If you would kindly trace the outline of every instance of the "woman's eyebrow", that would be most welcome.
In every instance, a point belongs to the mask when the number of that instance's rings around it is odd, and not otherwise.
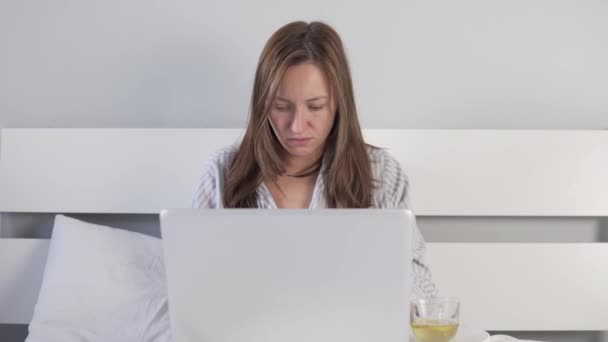
[[[306,100],[306,102],[309,102],[319,100],[325,98],[327,98],[327,96],[323,96],[325,95],[321,96],[317,96]],[[276,96],[275,99],[278,100],[283,101],[288,103],[292,103],[291,101],[285,98],[279,97],[281,96]]]
[[[275,99],[278,100],[290,103],[292,102],[287,99],[277,96],[276,95]]]
[[[308,102],[313,101],[325,98],[327,98],[327,96],[318,96],[311,98],[306,101]]]

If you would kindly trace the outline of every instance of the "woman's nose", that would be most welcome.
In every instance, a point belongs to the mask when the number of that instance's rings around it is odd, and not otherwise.
[[[291,131],[294,133],[300,133],[303,131],[305,119],[304,114],[305,116],[304,110],[301,108],[296,108],[293,117],[290,127]]]

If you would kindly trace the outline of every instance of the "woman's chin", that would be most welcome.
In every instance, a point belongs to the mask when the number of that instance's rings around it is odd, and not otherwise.
[[[297,147],[296,148],[292,147],[288,149],[289,155],[291,155],[293,157],[306,157],[312,155],[312,151],[307,148]]]
[[[294,157],[307,157],[311,156],[315,154],[316,149],[310,146],[290,146],[287,150],[290,155]]]

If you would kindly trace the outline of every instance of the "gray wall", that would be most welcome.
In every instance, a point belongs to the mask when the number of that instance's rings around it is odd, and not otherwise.
[[[33,1],[1,0],[0,5],[0,127],[240,127],[245,123],[255,64],[265,40],[278,26],[295,19],[322,19],[335,26],[341,34],[349,54],[361,120],[365,128],[390,128],[608,129],[608,2],[588,0],[418,1],[405,0],[360,2],[310,0],[306,2],[274,0],[212,2],[184,0]],[[606,218],[488,218],[420,217],[421,228],[428,241],[608,241]],[[2,214],[2,236],[49,237],[52,214]],[[157,218],[146,215],[74,215],[84,220],[158,234]],[[517,336],[552,341],[601,341],[601,334],[591,332],[555,333],[509,333]],[[22,341],[25,327],[0,326],[1,341]]]
[[[298,1],[293,0],[223,1],[162,0],[90,1],[70,0],[44,1],[1,0],[0,10],[0,127],[239,127],[245,122],[254,70],[261,49],[268,36],[282,24],[295,19],[322,19],[335,26],[342,36],[350,57],[361,119],[366,128],[608,128],[608,2],[599,0],[464,0],[460,1],[388,0],[367,1],[320,0]]]

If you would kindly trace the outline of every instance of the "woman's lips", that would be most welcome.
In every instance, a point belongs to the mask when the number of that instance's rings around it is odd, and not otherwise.
[[[291,138],[287,140],[289,141],[291,145],[296,146],[304,146],[308,144],[312,139],[310,138]]]

